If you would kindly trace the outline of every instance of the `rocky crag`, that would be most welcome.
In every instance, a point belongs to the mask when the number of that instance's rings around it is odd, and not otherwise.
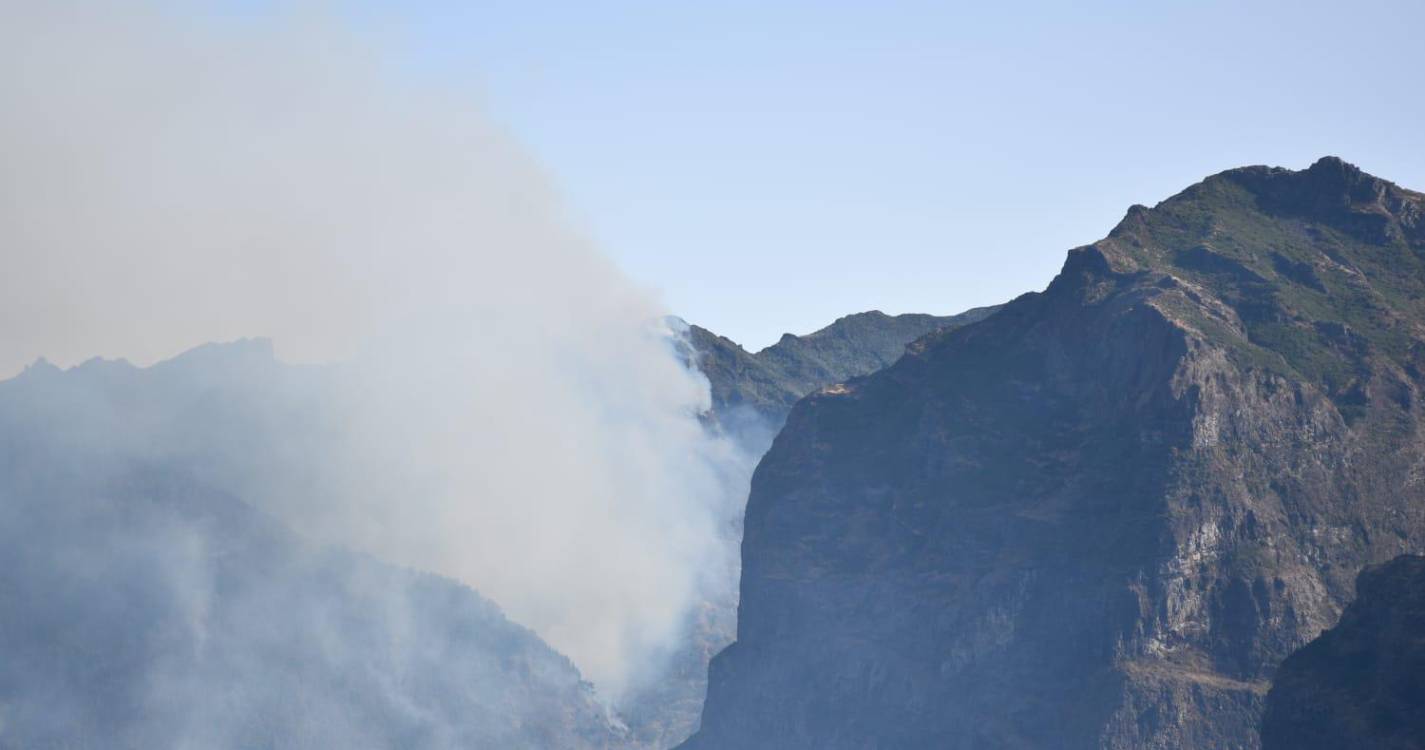
[[[710,382],[714,416],[722,426],[768,445],[797,400],[827,385],[875,372],[895,362],[903,355],[908,344],[932,332],[959,327],[983,319],[999,308],[989,305],[948,316],[909,314],[891,316],[876,310],[844,316],[816,332],[802,336],[785,333],[778,342],[753,354],[734,342],[697,325],[689,326],[688,339],[696,355],[697,365]]]
[[[1367,569],[1357,580],[1357,598],[1346,610],[1338,625],[1287,658],[1280,666],[1268,695],[1262,729],[1263,750],[1335,750],[1342,747],[1360,750],[1419,750],[1425,747],[1425,556],[1403,555],[1384,565]]]
[[[684,356],[708,378],[713,408],[706,416],[709,428],[726,433],[748,457],[749,467],[764,453],[795,401],[825,386],[878,370],[901,358],[909,344],[927,334],[980,320],[998,308],[985,306],[947,317],[922,314],[889,315],[876,311],[848,315],[815,332],[802,336],[785,333],[777,343],[752,354],[731,340],[696,325],[687,326]],[[736,625],[736,566],[726,575],[732,585],[699,606],[688,623],[682,646],[673,656],[666,675],[631,698],[623,708],[634,738],[648,746],[664,748],[678,744],[697,729],[705,695],[709,660],[733,641]],[[740,543],[741,525],[727,529],[729,545],[734,548]]]
[[[700,731],[685,748],[1254,748],[1269,682],[1282,659],[1337,622],[1362,567],[1425,548],[1425,451],[1420,390],[1425,386],[1425,198],[1329,157],[1302,171],[1252,166],[1215,175],[1150,209],[1135,205],[1105,240],[1073,251],[1045,292],[1025,295],[978,323],[926,337],[889,369],[822,390],[797,403],[754,475],[746,517],[737,642],[715,657]]]

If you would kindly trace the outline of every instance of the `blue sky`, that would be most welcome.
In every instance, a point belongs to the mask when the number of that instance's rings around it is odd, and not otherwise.
[[[845,313],[869,309],[949,313],[1043,287],[1057,270],[1067,249],[1102,237],[1133,203],[1153,204],[1202,177],[1237,165],[1262,163],[1299,168],[1332,153],[1409,187],[1425,188],[1425,116],[1419,34],[1425,27],[1425,3],[914,3],[424,2],[363,4],[354,16],[396,34],[414,69],[474,92],[550,171],[576,219],[632,277],[660,291],[669,309],[756,349],[787,331],[805,333]]]

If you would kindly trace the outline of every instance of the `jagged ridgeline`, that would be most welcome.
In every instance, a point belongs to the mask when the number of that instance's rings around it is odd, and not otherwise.
[[[737,642],[714,659],[702,727],[687,748],[1253,748],[1273,672],[1286,656],[1336,623],[1364,566],[1425,548],[1425,447],[1420,396],[1425,382],[1425,198],[1329,157],[1302,171],[1253,167],[1219,173],[1150,209],[1135,206],[1105,240],[1072,251],[1060,274],[1043,293],[1023,295],[983,321],[924,338],[892,367],[799,401],[753,478],[746,518]]]
[[[877,371],[895,362],[903,355],[908,344],[932,332],[956,328],[989,317],[999,306],[973,308],[957,315],[902,314],[893,317],[877,310],[845,316],[824,328],[803,337],[785,333],[777,343],[751,354],[734,342],[696,325],[689,327],[689,340],[698,356],[698,367],[709,379],[715,417],[736,427],[750,416],[762,419],[774,431],[780,428],[795,401],[823,387]]]

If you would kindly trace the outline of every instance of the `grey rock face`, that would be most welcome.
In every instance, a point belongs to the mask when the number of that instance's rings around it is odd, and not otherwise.
[[[1043,293],[1024,295],[981,322],[921,339],[895,366],[799,401],[754,476],[746,517],[738,641],[714,659],[702,727],[686,748],[1254,748],[1269,680],[1282,659],[1337,621],[1360,568],[1425,546],[1425,454],[1420,405],[1425,349],[1425,199],[1328,157],[1302,172],[1254,167],[1219,174],[1150,209],[1135,206],[1106,240],[1071,252],[1062,272]]]
[[[756,353],[747,353],[740,345],[696,325],[688,328],[689,359],[709,380],[713,403],[707,427],[730,434],[753,463],[766,450],[794,402],[820,388],[878,370],[900,358],[912,341],[932,332],[965,325],[988,316],[996,308],[987,306],[951,316],[912,314],[892,316],[876,311],[848,315],[805,337],[785,334],[779,342]],[[652,747],[670,747],[684,740],[697,729],[706,692],[708,665],[712,657],[734,640],[737,612],[736,586],[730,584],[724,595],[703,602],[688,623],[682,646],[674,655],[665,677],[627,700],[621,708],[635,739]],[[730,546],[740,543],[741,525],[726,529]],[[735,567],[726,574],[734,585],[738,574]]]
[[[1415,750],[1425,747],[1425,556],[1403,555],[1383,565],[1365,570],[1357,580],[1357,599],[1347,608],[1338,625],[1287,658],[1280,667],[1268,696],[1262,728],[1262,743],[1264,750],[1322,750],[1344,748],[1367,750]]]

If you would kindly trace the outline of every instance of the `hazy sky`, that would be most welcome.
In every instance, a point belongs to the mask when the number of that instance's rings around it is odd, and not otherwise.
[[[366,0],[354,15],[403,36],[420,74],[456,77],[486,98],[490,110],[541,158],[581,223],[633,277],[661,291],[670,309],[756,348],[786,331],[805,332],[847,312],[863,310],[951,312],[1045,286],[1069,247],[1102,238],[1132,202],[1152,204],[1210,173],[1253,162],[1301,168],[1323,154],[1336,154],[1406,186],[1425,187],[1425,97],[1420,96],[1419,32],[1425,28],[1425,2],[926,3],[411,2],[397,10]]]

